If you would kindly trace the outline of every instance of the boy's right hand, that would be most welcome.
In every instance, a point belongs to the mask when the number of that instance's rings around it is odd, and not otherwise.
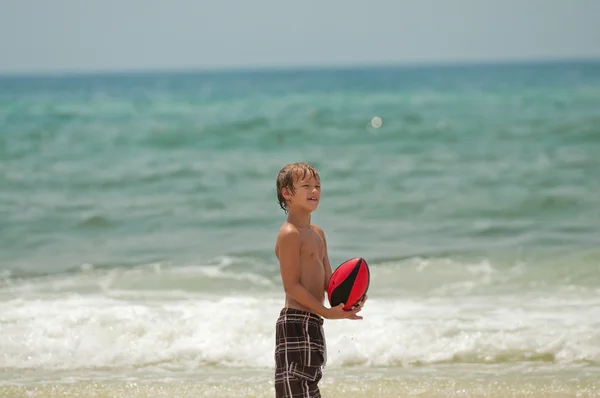
[[[349,310],[344,310],[343,308],[345,304],[342,303],[338,305],[329,309],[326,318],[329,319],[348,319],[359,320],[363,319],[362,316],[357,315],[358,312],[360,312],[361,308],[353,308]]]

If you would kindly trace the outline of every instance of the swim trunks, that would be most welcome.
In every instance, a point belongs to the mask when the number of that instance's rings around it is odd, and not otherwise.
[[[275,346],[275,384],[276,398],[322,398],[317,384],[322,376],[322,368],[326,362],[326,351],[325,338],[322,326],[324,318],[312,313],[290,308],[283,308],[276,323]]]

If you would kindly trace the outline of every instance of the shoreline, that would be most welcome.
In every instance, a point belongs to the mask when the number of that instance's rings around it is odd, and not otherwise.
[[[488,367],[449,365],[445,366],[410,368],[365,368],[360,367],[325,369],[324,376],[320,384],[322,393],[328,397],[393,397],[418,395],[424,397],[592,397],[600,395],[600,367],[594,366],[575,368],[562,368],[556,365],[535,367],[525,365],[509,368],[499,365],[492,365]],[[117,370],[105,371],[104,376],[72,372],[61,376],[55,372],[49,372],[41,378],[22,379],[0,385],[0,396],[23,397],[171,397],[269,397],[273,395],[273,383],[270,369],[202,368],[191,372],[154,373],[148,369],[138,369],[133,373],[122,373]]]
[[[383,378],[378,380],[339,380],[325,379],[321,385],[321,392],[328,397],[393,397],[417,395],[421,397],[542,397],[597,397],[600,393],[600,386],[597,381],[589,380],[583,381],[565,380],[557,382],[550,380],[533,382],[513,381],[498,381],[430,380],[424,379],[403,381]],[[82,381],[66,384],[48,384],[32,386],[8,386],[0,387],[0,396],[21,397],[120,397],[126,398],[145,397],[271,397],[273,393],[272,381],[254,382],[232,380],[226,383],[178,382],[121,382],[101,383],[90,381]]]

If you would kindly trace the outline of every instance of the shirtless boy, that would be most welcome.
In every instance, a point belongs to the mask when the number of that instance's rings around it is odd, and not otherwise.
[[[275,254],[279,260],[281,276],[285,293],[285,304],[276,322],[275,363],[275,389],[277,398],[307,397],[316,398],[321,397],[318,385],[322,375],[321,368],[326,362],[325,338],[322,327],[324,319],[363,319],[357,313],[361,310],[366,298],[352,309],[347,311],[343,310],[344,303],[330,309],[323,305],[325,295],[332,270],[328,257],[326,240],[323,230],[318,226],[311,223],[311,213],[317,209],[320,199],[321,191],[319,175],[313,167],[305,163],[292,163],[281,168],[276,181],[277,196],[280,206],[287,214],[287,219],[280,228],[275,248]]]

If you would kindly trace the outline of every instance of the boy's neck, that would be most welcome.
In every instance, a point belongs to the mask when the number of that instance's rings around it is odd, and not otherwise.
[[[311,223],[311,212],[294,212],[290,211],[288,214],[287,221],[288,222],[300,228],[306,228],[310,227]]]

